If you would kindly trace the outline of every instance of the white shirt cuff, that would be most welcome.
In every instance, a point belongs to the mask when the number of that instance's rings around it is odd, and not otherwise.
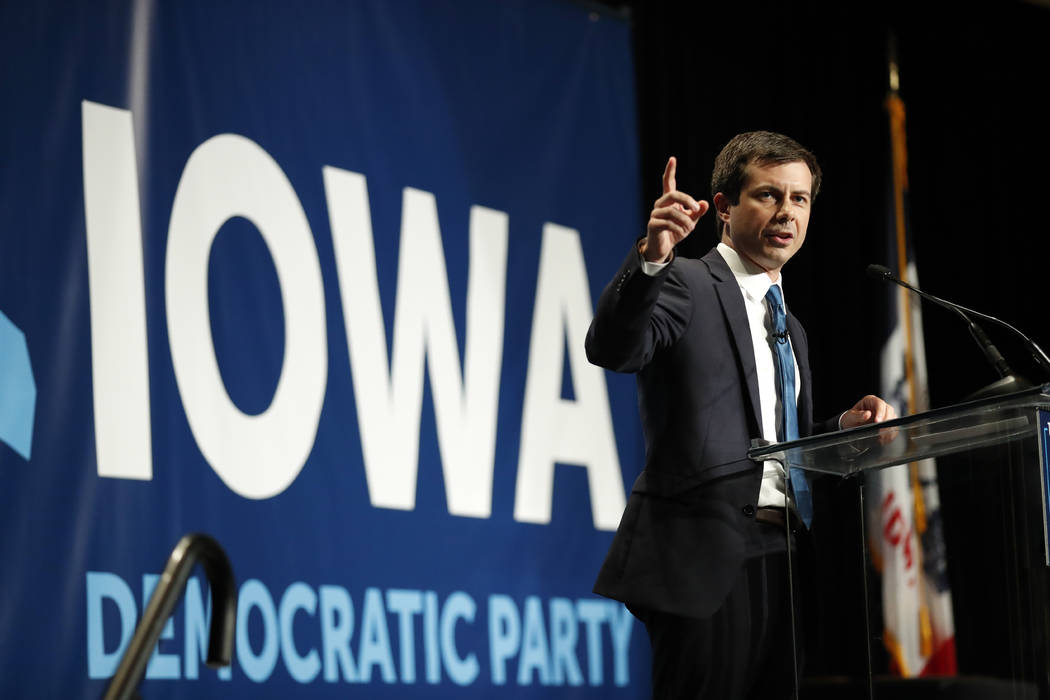
[[[644,274],[648,276],[656,276],[665,268],[670,264],[670,261],[663,263],[659,263],[647,261],[640,254],[641,268]]]

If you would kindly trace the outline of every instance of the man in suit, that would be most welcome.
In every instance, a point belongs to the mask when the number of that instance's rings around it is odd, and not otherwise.
[[[796,522],[812,514],[804,479],[774,462],[759,464],[746,458],[753,439],[775,441],[890,419],[894,409],[875,396],[866,396],[848,411],[815,428],[812,419],[810,371],[805,331],[784,307],[780,271],[805,241],[812,203],[819,191],[821,172],[814,155],[790,138],[769,132],[751,132],[733,137],[716,159],[711,182],[720,243],[700,260],[674,257],[674,246],[691,233],[710,205],[675,189],[676,159],[669,159],[663,178],[663,195],[655,202],[646,231],[602,294],[585,343],[590,361],[608,369],[637,373],[640,411],[647,445],[646,467],[634,485],[611,548],[595,585],[595,592],[622,601],[646,626],[653,649],[653,697],[658,698],[781,698],[791,694],[793,672],[784,524],[791,521],[796,538],[805,538],[807,526]]]

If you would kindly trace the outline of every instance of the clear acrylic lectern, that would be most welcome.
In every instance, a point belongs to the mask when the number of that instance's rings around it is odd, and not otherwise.
[[[858,479],[858,514],[865,513],[865,475],[885,468],[937,457],[943,531],[952,591],[959,676],[977,678],[1005,689],[1002,696],[993,689],[980,697],[1050,698],[1050,584],[1048,580],[1047,515],[1047,435],[1050,430],[1050,388],[1049,384],[1016,393],[973,401],[871,425],[751,449],[748,456],[756,461],[777,460],[816,474]],[[881,646],[882,621],[871,615],[879,609],[880,591],[867,585],[866,575],[862,589],[866,614],[867,695],[874,698],[871,652]],[[867,535],[860,515],[860,543],[867,559]]]

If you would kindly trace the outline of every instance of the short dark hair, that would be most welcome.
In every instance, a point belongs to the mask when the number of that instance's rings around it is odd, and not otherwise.
[[[747,166],[756,163],[762,165],[804,162],[812,173],[811,201],[815,200],[820,187],[822,174],[815,155],[791,138],[781,134],[765,131],[755,131],[739,134],[730,140],[715,159],[711,183],[711,195],[722,192],[734,205],[739,204],[741,191],[745,181]],[[719,238],[723,228],[723,221],[716,219]]]

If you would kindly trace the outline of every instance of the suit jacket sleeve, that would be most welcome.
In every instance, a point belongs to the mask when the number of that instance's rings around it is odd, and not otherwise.
[[[644,367],[658,350],[673,345],[688,325],[692,311],[688,289],[674,274],[673,262],[655,276],[648,275],[642,270],[640,254],[633,246],[616,275],[603,291],[586,338],[585,347],[588,359],[595,364],[617,372],[635,372]]]

